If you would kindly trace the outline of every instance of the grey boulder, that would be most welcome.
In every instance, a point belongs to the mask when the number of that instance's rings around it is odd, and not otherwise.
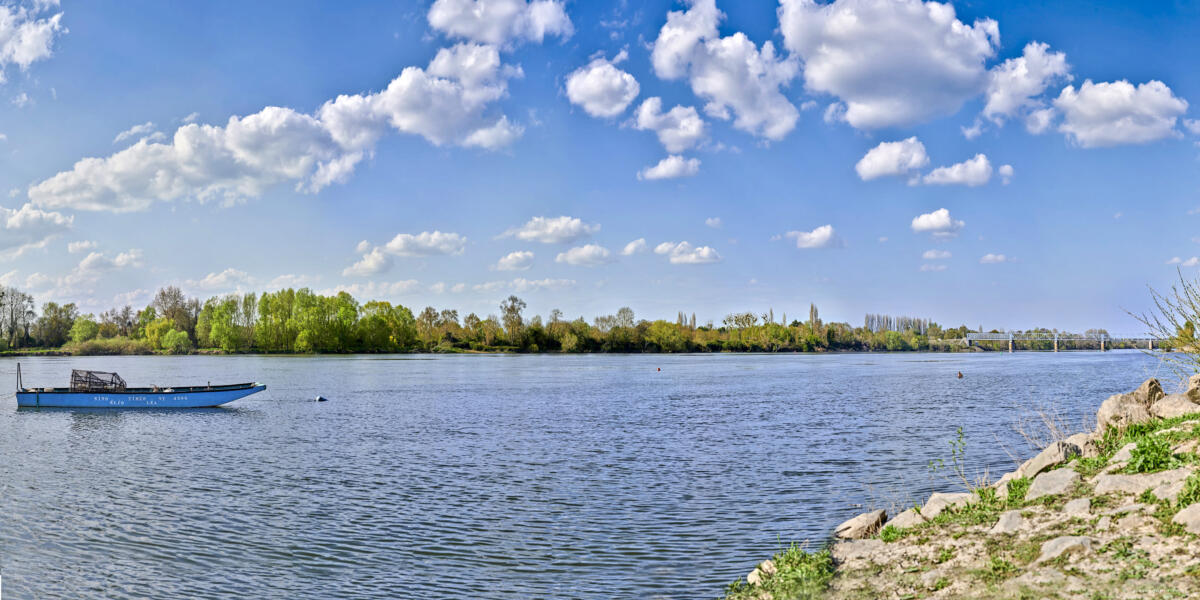
[[[1192,401],[1187,394],[1171,394],[1165,396],[1150,406],[1149,410],[1150,414],[1156,417],[1166,419],[1192,414],[1200,413],[1200,406]]]
[[[859,515],[844,522],[835,529],[835,536],[844,539],[860,539],[869,537],[878,532],[886,518],[886,512],[881,509]]]
[[[957,506],[961,506],[971,503],[975,498],[974,494],[968,493],[943,493],[935,492],[930,497],[920,511],[920,515],[926,519],[931,520],[935,518],[948,508]]]
[[[1046,472],[1039,475],[1034,479],[1025,496],[1025,500],[1033,500],[1043,496],[1067,494],[1080,479],[1079,474],[1070,468],[1063,468],[1057,470]]]
[[[1039,563],[1051,560],[1073,552],[1081,552],[1090,551],[1093,541],[1090,537],[1082,536],[1062,536],[1048,541],[1043,544],[1040,555],[1036,562]]]
[[[990,534],[1012,534],[1018,532],[1024,524],[1024,520],[1019,510],[1010,510],[1001,514],[998,521],[989,531]]]
[[[1097,431],[1102,432],[1108,428],[1123,429],[1135,424],[1149,422],[1152,418],[1148,408],[1163,397],[1163,393],[1160,383],[1152,378],[1147,380],[1136,390],[1130,393],[1113,395],[1103,402],[1097,414]]]

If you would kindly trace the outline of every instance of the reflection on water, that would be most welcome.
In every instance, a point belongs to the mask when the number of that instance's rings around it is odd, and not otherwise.
[[[1111,393],[1130,389],[1155,372],[1156,363],[1141,353],[1114,354],[585,356],[135,357],[21,359],[27,385],[62,385],[72,367],[119,371],[131,385],[177,385],[208,381],[265,381],[270,390],[221,408],[193,410],[17,409],[12,395],[0,401],[0,566],[6,598],[523,598],[710,598],[788,540],[821,541],[836,523],[863,510],[855,504],[919,499],[934,487],[927,461],[941,457],[957,426],[964,426],[971,465],[1002,473],[1013,465],[1001,447],[1028,452],[1010,425],[1031,406],[1054,406],[1077,423]],[[15,362],[2,361],[0,382],[15,380]]]

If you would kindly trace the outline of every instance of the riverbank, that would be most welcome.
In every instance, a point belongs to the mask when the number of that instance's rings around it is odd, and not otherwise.
[[[1150,378],[1133,392],[1105,399],[1096,414],[1097,429],[1058,440],[997,481],[968,492],[934,494],[923,504],[891,517],[882,509],[864,513],[840,525],[833,533],[840,541],[813,553],[795,546],[779,553],[727,588],[726,599],[851,598],[1183,598],[1200,596],[1200,381],[1200,375],[1193,376],[1185,393],[1165,395],[1158,381]]]
[[[156,350],[145,344],[129,343],[114,344],[85,343],[81,344],[69,344],[59,348],[28,348],[0,351],[0,357],[53,356],[81,356],[200,355],[204,356],[223,355],[288,356],[406,354],[416,355],[439,354],[477,354],[484,355],[507,354],[641,354],[660,355],[683,354],[876,354],[880,353],[911,354],[979,353],[1006,351],[977,346],[946,345],[917,349],[891,350],[885,348],[800,350],[755,348],[751,349],[701,349],[684,352],[664,352],[657,348],[651,348],[639,351],[621,350],[605,351],[560,351],[526,350],[511,347],[479,348],[435,347],[428,349],[411,349],[390,351],[302,352],[247,350],[229,351],[218,348],[195,348],[184,351]],[[1077,350],[1064,350],[1060,352],[1098,352],[1097,348]],[[1021,350],[1018,352],[1053,352],[1049,350]],[[1135,349],[1126,347],[1115,347],[1104,351]]]

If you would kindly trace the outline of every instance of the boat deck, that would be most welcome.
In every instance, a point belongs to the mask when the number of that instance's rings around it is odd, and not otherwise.
[[[129,387],[123,390],[83,391],[73,391],[70,387],[52,388],[43,387],[39,388],[23,388],[20,392],[39,393],[52,393],[91,394],[173,394],[197,392],[222,391],[232,391],[253,388],[257,383],[252,383],[194,386],[170,387]]]

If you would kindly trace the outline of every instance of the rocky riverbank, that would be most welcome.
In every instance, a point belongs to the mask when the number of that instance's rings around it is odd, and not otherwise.
[[[1055,442],[994,483],[962,493],[935,493],[924,503],[890,518],[883,509],[865,513],[840,525],[833,533],[840,541],[817,553],[794,547],[757,566],[746,578],[728,586],[726,599],[776,600],[817,597],[865,599],[890,598],[1200,598],[1200,437],[1200,375],[1193,376],[1185,393],[1165,395],[1158,381],[1150,378],[1133,392],[1111,396],[1098,409],[1096,431],[1076,434]]]

